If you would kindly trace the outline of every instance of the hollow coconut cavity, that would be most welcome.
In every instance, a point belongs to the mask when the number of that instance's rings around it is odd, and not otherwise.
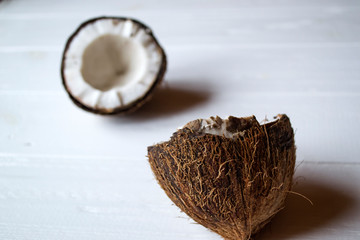
[[[63,54],[61,72],[64,86],[72,100],[79,106],[84,109],[95,113],[104,114],[109,114],[124,113],[135,110],[151,97],[152,92],[156,86],[160,83],[164,75],[166,68],[166,58],[165,53],[153,35],[151,30],[142,23],[134,19],[111,17],[100,17],[88,21],[82,24],[69,39],[67,43]]]
[[[148,156],[150,165],[158,182],[170,199],[184,212],[197,222],[219,234],[226,239],[241,240],[248,239],[270,221],[273,216],[283,208],[285,199],[291,188],[295,162],[295,152],[294,135],[289,118],[285,115],[278,115],[275,120],[261,125],[254,116],[242,118],[230,117],[226,120],[215,116],[208,119],[199,119],[190,122],[173,134],[169,141],[148,147]]]

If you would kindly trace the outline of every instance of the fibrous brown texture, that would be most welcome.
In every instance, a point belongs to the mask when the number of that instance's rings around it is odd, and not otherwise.
[[[241,130],[243,133],[232,138],[209,134],[199,131],[200,122],[192,121],[183,128],[174,133],[169,141],[149,147],[148,152],[149,162],[158,182],[170,199],[183,211],[197,222],[217,233],[226,239],[237,240],[249,239],[251,235],[259,231],[278,212],[284,207],[284,202],[287,194],[291,188],[295,162],[295,152],[294,135],[289,118],[285,115],[279,115],[276,121],[261,125],[256,121],[255,117],[241,118],[229,117],[228,131]]]

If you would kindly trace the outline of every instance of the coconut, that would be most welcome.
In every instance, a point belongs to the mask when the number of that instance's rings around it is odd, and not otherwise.
[[[149,100],[154,90],[162,80],[166,69],[166,56],[164,51],[152,33],[151,29],[144,24],[134,19],[117,17],[101,17],[89,20],[80,25],[67,41],[62,58],[61,73],[63,84],[67,92],[74,103],[83,109],[94,113],[103,114],[114,114],[131,112],[137,109],[148,100]]]
[[[284,201],[291,188],[295,162],[295,154],[294,135],[289,118],[285,115],[278,115],[275,120],[261,125],[254,116],[242,118],[230,117],[226,120],[216,116],[209,119],[199,119],[190,122],[173,134],[169,141],[161,143],[148,147],[148,154],[149,162],[156,179],[167,195],[182,211],[199,223],[229,240],[243,240],[248,239],[270,221],[274,215],[284,208]]]

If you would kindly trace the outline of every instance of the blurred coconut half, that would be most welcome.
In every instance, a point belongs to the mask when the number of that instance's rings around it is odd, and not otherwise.
[[[107,115],[133,112],[150,99],[154,89],[157,87],[162,80],[166,69],[166,56],[164,51],[154,36],[150,28],[144,24],[134,19],[118,17],[99,17],[87,21],[80,25],[76,31],[71,35],[67,42],[63,53],[61,69],[61,74],[64,87],[72,100],[75,104],[83,109],[94,113]]]

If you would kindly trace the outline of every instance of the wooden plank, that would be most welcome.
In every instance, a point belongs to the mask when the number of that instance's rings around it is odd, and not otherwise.
[[[185,239],[193,238],[200,239],[222,239],[201,226],[196,224],[172,204],[157,184],[146,161],[129,161],[120,157],[112,159],[101,158],[78,158],[0,157],[0,235],[1,239],[90,239]],[[306,199],[294,194],[290,194],[285,209],[277,215],[258,239],[339,239],[358,239],[360,223],[359,222],[360,207],[355,203],[360,201],[360,190],[358,186],[360,169],[359,164],[333,164],[327,163],[319,164],[305,161],[297,169],[294,191],[304,195],[313,201],[313,207]]]
[[[168,91],[158,94],[154,100],[136,113],[129,116],[119,117],[111,117],[95,116],[74,106],[65,94],[49,95],[36,94],[32,95],[0,95],[0,153],[9,154],[34,155],[95,156],[122,157],[130,159],[144,159],[146,153],[146,147],[160,141],[166,141],[177,128],[196,118],[205,118],[215,115],[225,117],[229,115],[240,116],[247,116],[255,114],[260,122],[266,116],[270,119],[279,113],[287,113],[291,119],[296,133],[296,143],[298,147],[298,160],[308,159],[321,162],[360,162],[360,151],[358,147],[357,136],[360,130],[358,125],[359,113],[353,109],[359,104],[359,95],[337,94],[323,95],[284,93],[275,92],[269,93],[248,94],[235,91],[229,92],[210,93],[193,90],[193,84],[186,88],[175,86]]]
[[[99,11],[103,12],[110,11],[130,11],[146,9],[153,11],[159,10],[166,11],[176,9],[183,10],[187,10],[191,9],[209,11],[207,10],[217,9],[252,8],[272,8],[293,7],[297,8],[306,7],[330,7],[336,10],[346,7],[355,7],[360,5],[357,0],[304,0],[300,1],[292,0],[274,0],[270,2],[266,0],[243,1],[233,0],[221,0],[201,1],[184,0],[180,1],[172,1],[170,2],[166,0],[148,1],[135,0],[129,1],[103,0],[101,5],[97,0],[88,0],[85,5],[82,0],[76,0],[57,2],[51,2],[44,0],[33,0],[31,4],[28,4],[24,1],[11,2],[11,0],[5,0],[0,6],[10,14],[24,14],[45,13],[52,12],[64,14],[71,13],[88,12]]]
[[[39,46],[62,47],[67,39],[80,23],[89,18],[101,15],[130,16],[142,20],[150,26],[165,46],[174,45],[198,45],[209,44],[216,45],[257,43],[258,44],[309,43],[347,43],[360,42],[360,17],[358,13],[360,6],[347,6],[335,8],[330,5],[313,7],[313,6],[299,8],[295,6],[279,8],[245,8],[231,9],[213,8],[209,10],[199,9],[189,9],[181,11],[175,7],[168,10],[146,10],[146,8],[132,11],[117,10],[113,5],[108,5],[109,11],[77,11],[64,14],[52,4],[52,9],[57,9],[55,14],[47,11],[39,12],[35,11],[33,15],[28,16],[23,14],[13,15],[9,13],[2,15],[0,24],[0,48],[8,47]],[[14,3],[10,2],[9,7]]]
[[[331,92],[358,93],[360,89],[360,58],[360,46],[287,46],[278,47],[270,46],[236,47],[224,45],[220,47],[205,46],[201,47],[189,46],[175,46],[165,47],[169,59],[169,66],[165,80],[170,84],[183,85],[184,89],[189,82],[195,85],[199,82],[198,87],[200,91],[203,84],[208,81],[208,88],[221,91],[236,91],[247,94],[254,92],[302,92],[320,94]],[[0,94],[4,94],[19,91],[27,92],[32,91],[53,91],[64,92],[61,85],[60,72],[61,50],[57,51],[28,50],[17,52],[0,52]]]

